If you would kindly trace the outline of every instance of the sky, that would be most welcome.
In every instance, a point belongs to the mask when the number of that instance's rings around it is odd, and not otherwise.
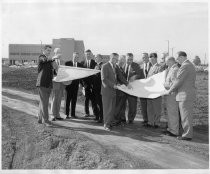
[[[168,49],[167,40],[169,40],[170,54],[172,54],[172,47],[174,57],[176,52],[181,50],[186,52],[191,60],[197,55],[204,61],[205,53],[208,58],[208,4],[196,2],[180,2],[176,3],[156,2],[122,2],[116,1],[115,3],[107,2],[95,3],[97,2],[82,2],[78,3],[74,2],[67,3],[67,1],[56,1],[41,3],[36,3],[36,1],[21,1],[24,3],[6,3],[9,1],[3,1],[2,6],[2,57],[8,57],[8,44],[40,44],[41,40],[43,44],[51,44],[53,38],[73,38],[77,40],[83,40],[85,45],[85,49],[91,49],[94,54],[108,54],[115,52],[122,54],[129,52],[133,53],[138,60],[142,52],[157,52],[158,55]]]

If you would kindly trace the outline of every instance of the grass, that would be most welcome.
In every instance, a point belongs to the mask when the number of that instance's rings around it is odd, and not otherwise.
[[[11,68],[7,66],[3,66],[2,69],[2,86],[4,87],[15,88],[21,90],[26,90],[35,94],[37,94],[36,85],[35,87],[37,75],[37,68]],[[194,117],[193,124],[196,125],[208,125],[208,73],[204,72],[197,72],[196,77],[196,86],[197,92],[196,99],[194,103],[193,115]],[[78,103],[84,104],[84,96],[82,95],[81,88],[78,93]],[[141,117],[141,111],[139,98],[138,100],[137,117]],[[163,103],[162,116],[165,117],[166,115],[166,110],[164,101],[163,99]]]

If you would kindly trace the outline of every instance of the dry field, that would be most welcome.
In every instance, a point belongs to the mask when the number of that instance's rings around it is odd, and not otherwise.
[[[97,125],[90,120],[75,120],[60,122],[56,123],[55,128],[47,128],[42,125],[37,124],[35,116],[37,111],[38,101],[37,91],[35,86],[37,75],[37,68],[20,68],[16,69],[2,66],[2,85],[3,89],[2,94],[3,98],[2,117],[2,169],[148,169],[171,168],[201,168],[205,169],[208,165],[209,156],[208,147],[208,73],[197,73],[196,81],[197,97],[194,107],[194,114],[195,142],[180,142],[173,138],[162,135],[161,130],[146,130],[141,126],[140,121],[137,120],[133,127],[128,127],[109,133],[103,130],[102,125]],[[83,105],[83,97],[81,91],[79,91],[78,103]],[[81,114],[83,109],[81,105],[77,105],[78,110],[77,114]],[[139,106],[137,118],[141,118],[141,111]],[[163,110],[163,117],[165,117],[165,110]]]

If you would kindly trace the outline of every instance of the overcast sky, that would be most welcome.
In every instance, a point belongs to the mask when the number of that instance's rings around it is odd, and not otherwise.
[[[83,40],[85,45],[85,49],[91,49],[95,53],[108,54],[115,52],[122,54],[129,52],[139,55],[143,52],[156,52],[160,53],[167,50],[167,40],[170,40],[170,47],[174,47],[174,52],[181,50],[186,51],[191,59],[196,55],[203,58],[206,52],[208,57],[208,4],[195,2],[171,3],[147,3],[143,2],[123,3],[47,3],[2,3],[2,57],[8,57],[8,43],[25,44],[40,44],[40,40],[44,43],[52,43],[52,38],[74,38],[77,40]]]

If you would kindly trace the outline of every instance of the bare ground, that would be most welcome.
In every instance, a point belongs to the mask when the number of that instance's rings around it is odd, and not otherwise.
[[[128,125],[123,128],[115,128],[110,133],[104,130],[102,124],[95,123],[92,118],[84,119],[82,115],[83,107],[77,104],[77,115],[80,119],[74,119],[62,121],[56,121],[52,128],[48,128],[43,125],[37,123],[37,117],[36,119],[38,104],[38,96],[34,94],[12,89],[2,88],[2,168],[5,169],[155,169],[159,168],[178,169],[205,169],[209,168],[209,153],[208,128],[200,126],[195,127],[195,134],[192,142],[184,141],[180,141],[174,138],[166,136],[161,133],[162,129],[146,129],[141,126],[141,119],[136,119],[134,125]],[[65,117],[62,113],[61,117]]]

